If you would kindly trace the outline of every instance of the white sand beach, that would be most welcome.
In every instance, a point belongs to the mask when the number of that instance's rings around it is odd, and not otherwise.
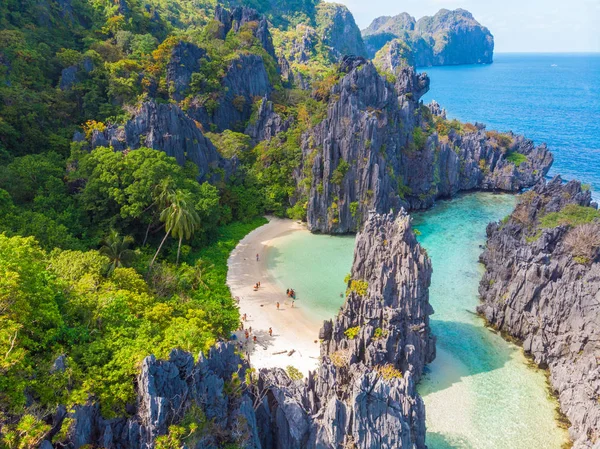
[[[267,264],[268,254],[272,240],[292,232],[308,232],[303,224],[292,220],[269,217],[269,223],[253,231],[242,240],[231,254],[228,263],[227,283],[234,298],[239,298],[240,314],[248,316],[244,323],[244,329],[253,328],[247,341],[243,330],[236,332],[238,339],[244,345],[244,351],[248,353],[253,367],[257,368],[278,367],[285,368],[291,365],[306,375],[317,368],[319,353],[318,333],[322,323],[317,319],[312,318],[300,308],[292,307],[292,302],[285,292],[269,275]],[[260,281],[260,288],[255,292],[254,285]],[[269,336],[269,328],[272,328],[273,336]],[[258,342],[252,342],[255,335]],[[281,308],[275,307],[278,301]],[[258,253],[259,261],[255,260]]]

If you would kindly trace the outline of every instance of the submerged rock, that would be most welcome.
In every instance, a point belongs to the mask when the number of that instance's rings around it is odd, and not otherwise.
[[[547,183],[541,180],[531,191],[524,193],[514,211],[503,223],[491,223],[487,230],[488,242],[481,258],[487,269],[478,288],[483,302],[477,310],[497,329],[521,340],[525,351],[532,356],[537,364],[549,370],[552,389],[557,393],[561,409],[571,423],[569,431],[575,448],[598,448],[600,444],[600,344],[600,218],[588,224],[568,225],[565,217],[554,225],[547,214],[565,212],[575,207],[585,207],[589,217],[597,216],[596,205],[591,203],[591,193],[574,180],[564,184],[559,176]]]

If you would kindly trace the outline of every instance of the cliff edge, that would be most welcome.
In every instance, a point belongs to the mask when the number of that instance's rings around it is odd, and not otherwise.
[[[487,231],[487,244],[481,258],[487,269],[478,288],[483,302],[477,309],[492,326],[522,341],[524,350],[531,355],[537,364],[549,370],[552,389],[557,393],[561,409],[571,422],[570,433],[575,448],[600,448],[600,215],[595,204],[591,203],[591,193],[574,180],[564,184],[559,176],[549,182],[541,181],[530,191],[523,194],[513,213],[502,222],[489,224]]]

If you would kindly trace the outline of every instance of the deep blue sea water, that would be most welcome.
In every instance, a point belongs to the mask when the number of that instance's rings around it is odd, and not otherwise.
[[[434,99],[447,111],[449,117],[471,122],[483,122],[491,129],[521,133],[539,143],[545,142],[556,157],[550,175],[561,174],[564,179],[578,179],[591,185],[596,199],[600,198],[600,54],[591,54],[495,54],[494,64],[422,68],[431,78],[431,90],[423,99],[426,103]]]

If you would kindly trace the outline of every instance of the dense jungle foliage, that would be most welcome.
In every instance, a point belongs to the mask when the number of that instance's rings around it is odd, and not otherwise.
[[[300,135],[324,117],[325,104],[307,90],[294,89],[282,79],[274,59],[258,42],[250,25],[218,39],[219,24],[214,21],[215,0],[5,0],[0,5],[0,447],[21,448],[34,447],[49,428],[48,417],[58,404],[73,405],[97,399],[106,417],[126,415],[134,399],[134,379],[142,359],[150,353],[163,358],[175,346],[198,354],[238,327],[239,315],[225,282],[227,255],[247,232],[264,223],[263,213],[303,218],[303,202],[290,210],[290,200],[295,190],[292,173],[301,162]],[[208,104],[219,101],[226,67],[241,54],[257,54],[263,59],[274,91],[271,98],[281,116],[294,118],[292,128],[278,137],[255,146],[246,135],[229,130],[219,133],[204,131],[224,157],[237,157],[239,169],[229,179],[211,183],[197,181],[198,168],[191,162],[181,165],[161,151],[143,147],[119,153],[103,146],[90,151],[85,144],[72,142],[76,131],[87,137],[111,124],[123,125],[143,100],[174,103],[166,78],[166,67],[175,45],[182,41],[193,42],[208,54],[200,71],[192,76],[192,94],[176,104],[185,110],[193,99]],[[287,2],[258,0],[244,3],[269,17],[275,42],[284,46],[300,36],[297,23],[315,24],[316,2],[312,0]],[[331,84],[332,60],[322,44],[303,69],[317,90]],[[77,72],[77,82],[62,88],[69,71]],[[252,108],[256,111],[262,99],[257,98]]]

